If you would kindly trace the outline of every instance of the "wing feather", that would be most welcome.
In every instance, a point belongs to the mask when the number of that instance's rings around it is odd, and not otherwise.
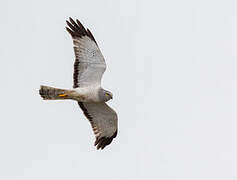
[[[93,86],[97,86],[101,84],[101,80],[104,72],[106,68],[106,64],[103,56],[96,42],[94,37],[90,31],[89,29],[85,29],[81,23],[77,18],[76,22],[71,18],[69,18],[69,21],[66,21],[67,25],[66,29],[72,37],[74,46],[75,60],[74,64],[73,85],[74,88],[81,87]]]
[[[97,149],[104,149],[105,146],[109,145],[112,141],[117,135],[117,116],[116,112],[105,103],[86,103],[78,102],[78,103],[82,110],[84,114],[87,118],[91,124],[93,130],[96,137],[96,141],[95,141],[94,145],[97,146]]]

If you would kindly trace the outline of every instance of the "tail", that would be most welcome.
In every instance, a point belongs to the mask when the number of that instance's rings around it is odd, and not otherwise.
[[[45,100],[55,100],[70,99],[68,95],[70,94],[70,90],[60,89],[47,86],[40,86],[40,88],[39,93],[41,97]]]

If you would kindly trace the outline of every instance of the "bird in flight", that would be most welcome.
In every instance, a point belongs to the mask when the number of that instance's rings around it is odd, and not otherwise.
[[[104,149],[105,146],[109,145],[112,141],[117,135],[117,115],[115,111],[105,103],[114,97],[113,96],[112,93],[106,90],[101,87],[101,81],[103,74],[106,69],[106,64],[103,56],[101,52],[95,39],[89,29],[85,29],[84,27],[77,18],[75,22],[71,17],[66,22],[68,26],[66,29],[72,37],[75,56],[73,79],[73,89],[65,89],[57,88],[46,86],[40,86],[39,95],[45,100],[64,100],[68,99],[77,101],[84,114],[89,121],[91,125],[96,138],[94,145],[99,149]]]

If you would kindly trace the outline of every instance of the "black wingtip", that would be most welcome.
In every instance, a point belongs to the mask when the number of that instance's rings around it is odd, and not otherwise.
[[[69,19],[70,21],[74,21],[73,20],[70,16]]]
[[[97,150],[101,149],[101,150],[105,148],[106,146],[110,144],[117,135],[117,131],[110,137],[105,137],[97,138],[94,144],[96,146]]]
[[[72,19],[74,18],[69,17],[69,20],[66,20],[66,25],[67,23],[68,27],[66,27],[67,31],[71,34],[72,37],[76,37],[80,38],[84,36],[87,36],[93,41],[97,44],[96,40],[95,39],[89,29],[86,30],[84,26],[82,24],[78,19],[74,20]]]
[[[70,31],[72,30],[67,27],[65,27],[68,33],[72,36],[73,36],[73,31]]]

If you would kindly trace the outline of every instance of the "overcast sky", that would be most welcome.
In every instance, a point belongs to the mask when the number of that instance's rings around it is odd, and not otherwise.
[[[97,1],[87,0],[47,1],[25,0],[17,1],[9,0],[0,2],[0,80],[1,84],[0,99],[1,110],[0,117],[0,180],[76,180],[80,179],[129,180],[159,179],[164,180],[237,180],[237,174],[237,35],[237,3],[233,0],[201,0],[197,1],[183,0],[152,1],[146,0],[137,1],[133,0],[101,0]],[[102,151],[97,151],[93,144],[95,139],[90,125],[75,102],[71,101],[43,101],[38,94],[39,85],[47,85],[64,88],[71,88],[74,57],[71,38],[65,29],[65,21],[69,16],[80,19],[82,23],[92,31],[107,62],[107,69],[103,78],[103,87],[113,92],[115,98],[108,103],[117,111],[119,119],[119,132],[116,139]]]

